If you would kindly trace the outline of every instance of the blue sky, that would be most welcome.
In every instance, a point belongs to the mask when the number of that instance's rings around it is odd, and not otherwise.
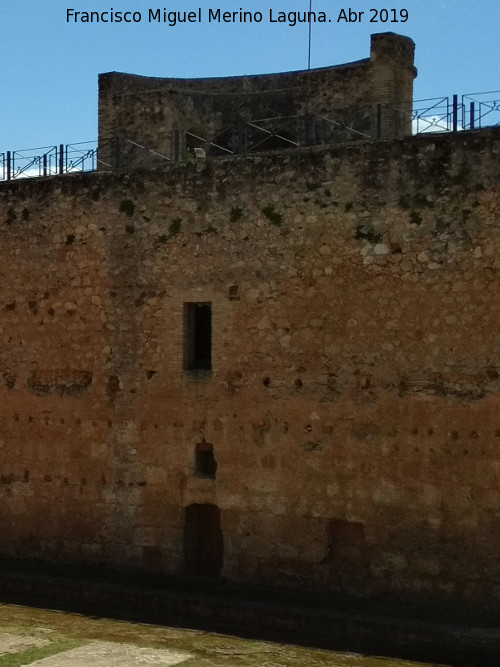
[[[309,10],[309,0],[190,0],[154,4],[153,0],[82,0],[3,0],[0,6],[0,38],[4,64],[0,72],[0,151],[92,140],[97,136],[97,77],[99,72],[118,71],[154,76],[177,77],[199,77],[237,75],[303,69],[307,67],[307,24],[292,26],[268,23],[269,10],[290,12]],[[336,0],[312,0],[313,11],[325,11],[333,22],[313,25],[311,67],[329,66],[369,57],[369,33],[391,31],[410,36],[416,43],[416,64],[420,73],[415,83],[415,99],[484,91],[500,91],[500,0],[476,0],[475,4],[456,0],[360,0],[345,4]],[[148,10],[196,11],[201,5],[204,19],[209,9],[261,11],[265,19],[260,23],[237,24],[191,23],[172,27],[147,21]],[[78,11],[139,11],[143,17],[142,23],[67,23],[66,18],[68,8]],[[408,10],[408,20],[403,23],[370,23],[370,8]],[[365,12],[361,23],[336,23],[341,8]]]

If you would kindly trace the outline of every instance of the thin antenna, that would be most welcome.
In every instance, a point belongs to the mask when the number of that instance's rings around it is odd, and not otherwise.
[[[312,69],[311,68],[311,39],[312,27],[311,20],[312,4],[312,0],[309,0],[309,14],[308,39],[308,70]]]

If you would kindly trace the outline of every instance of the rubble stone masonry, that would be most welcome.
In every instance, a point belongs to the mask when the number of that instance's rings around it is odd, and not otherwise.
[[[500,597],[500,308],[500,130],[492,129],[211,161],[198,173],[189,164],[116,176],[100,172],[0,184],[1,264],[0,321],[0,521],[2,554],[174,573],[184,572],[188,507],[218,507],[223,545],[222,576],[231,580],[363,593],[400,591],[403,595],[493,601]],[[211,304],[211,370],[185,369],[188,330],[185,304]],[[196,468],[196,447],[213,454],[217,473],[203,476]]]
[[[172,151],[172,131],[183,131],[189,131],[198,137],[221,144],[228,139],[228,129],[242,120],[260,124],[261,119],[284,118],[280,133],[286,135],[298,123],[294,118],[318,114],[339,119],[374,138],[394,138],[411,134],[411,115],[413,92],[415,44],[410,38],[392,33],[379,33],[371,36],[370,58],[342,65],[310,70],[265,75],[196,79],[157,78],[114,72],[99,75],[99,123],[100,168],[107,169],[110,164],[144,164],[156,158],[161,162],[159,155],[170,156]],[[110,138],[122,140],[119,157],[109,143]],[[351,133],[349,139],[358,137]],[[378,107],[380,117],[376,119]]]

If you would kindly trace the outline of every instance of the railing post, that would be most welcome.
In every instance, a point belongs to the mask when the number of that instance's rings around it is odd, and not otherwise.
[[[59,148],[59,168],[58,173],[63,175],[64,171],[64,145],[60,143]]]
[[[473,130],[475,129],[475,103],[471,101],[470,106],[470,129]]]
[[[240,141],[241,153],[246,155],[248,151],[248,124],[240,118],[239,125],[239,133],[238,131]]]
[[[233,135],[233,149],[235,154],[246,154],[248,149],[247,132],[247,125],[245,121],[240,118],[234,123],[232,131]]]
[[[377,104],[376,115],[376,137],[379,141],[380,140],[382,135],[382,106],[381,104]]]
[[[7,150],[6,157],[6,180],[11,180],[11,167],[12,169],[11,162],[11,152]]]
[[[454,94],[453,96],[452,117],[452,131],[457,133],[458,129],[458,95]]]
[[[311,115],[303,116],[304,124],[304,146],[311,146],[315,145],[316,141],[315,130],[315,116]]]
[[[231,148],[234,155],[239,154],[240,150],[240,138],[239,125],[239,121],[234,121],[231,126]]]
[[[175,162],[179,162],[180,158],[180,130],[176,129],[172,131],[173,151],[173,161]]]
[[[121,145],[120,138],[118,135],[115,139],[114,143],[115,161],[115,168],[118,169],[122,166],[121,163]]]

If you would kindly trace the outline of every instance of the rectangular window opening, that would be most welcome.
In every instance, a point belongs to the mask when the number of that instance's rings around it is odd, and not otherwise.
[[[208,302],[201,303],[184,303],[184,370],[212,370],[212,304]]]
[[[217,462],[214,455],[213,446],[210,444],[204,442],[196,445],[195,454],[195,473],[198,477],[215,479],[217,468]]]

